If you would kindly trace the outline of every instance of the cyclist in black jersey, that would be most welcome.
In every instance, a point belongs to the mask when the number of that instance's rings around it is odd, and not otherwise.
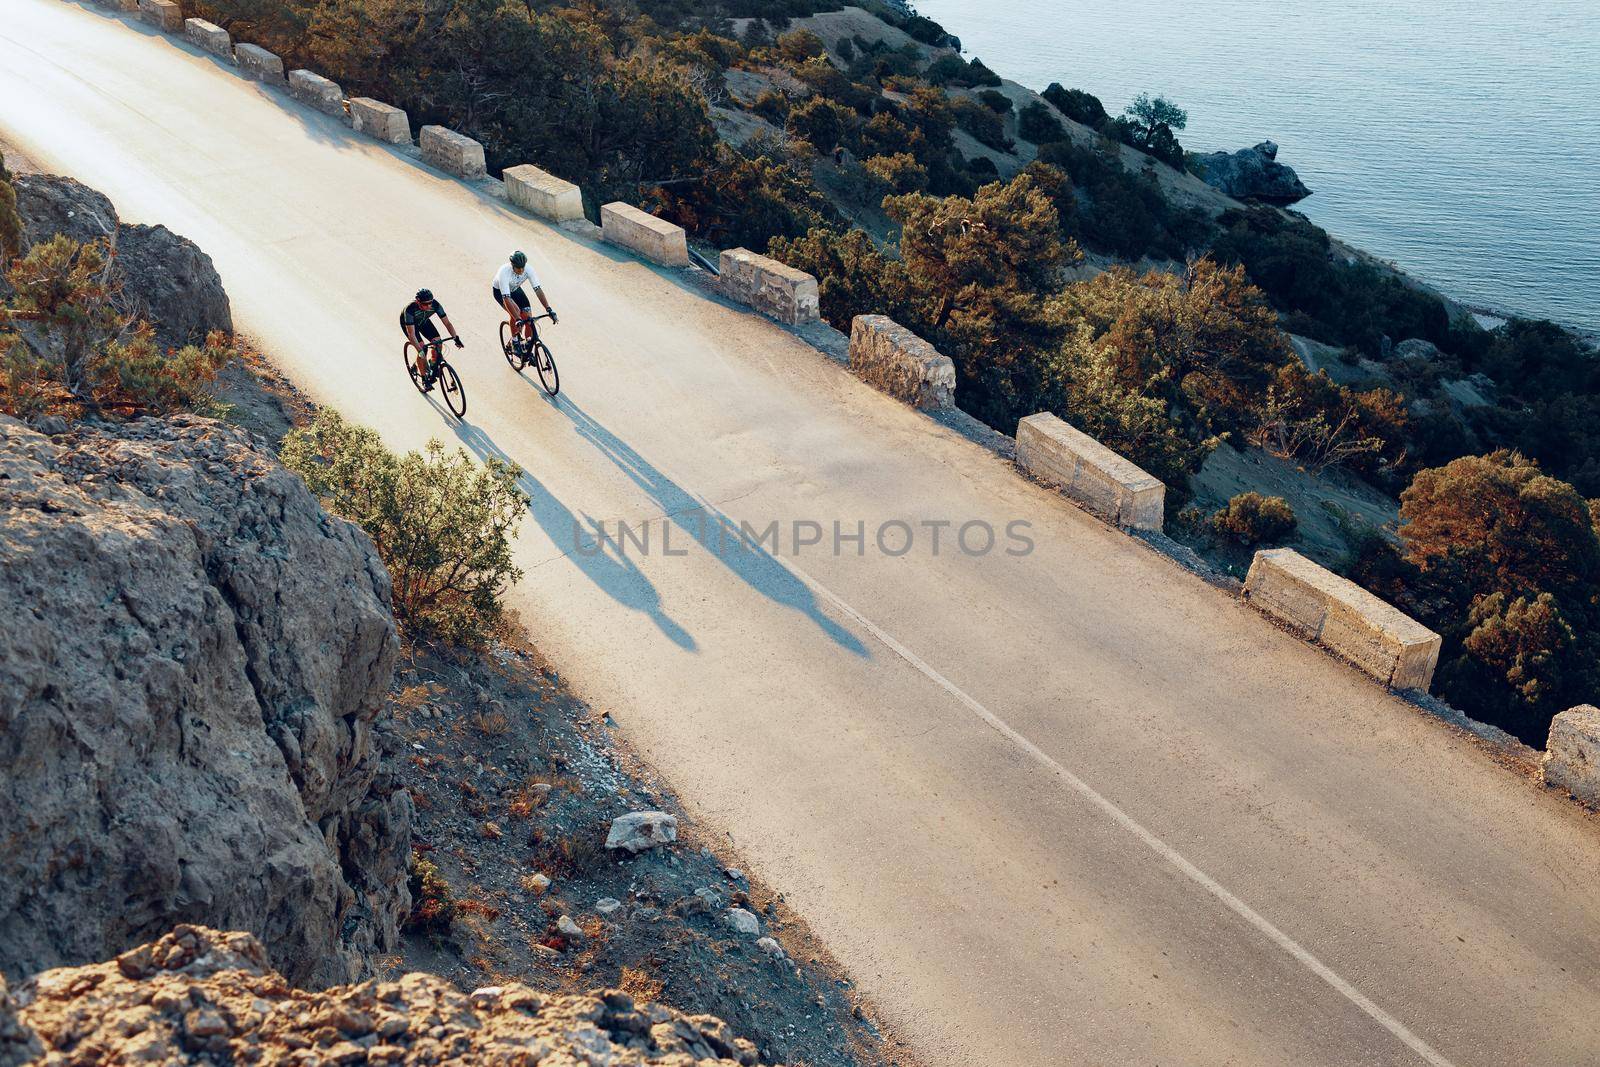
[[[436,358],[437,350],[425,348],[422,338],[436,342],[441,335],[431,321],[432,316],[437,315],[447,331],[452,335],[456,333],[441,303],[435,300],[430,290],[424,288],[417,292],[413,301],[407,304],[400,314],[399,323],[406,337],[419,348],[417,371],[423,376],[424,392],[432,390],[435,375],[431,359]],[[463,343],[458,335],[453,338],[457,348],[463,348]],[[429,351],[434,353],[433,358],[428,355]]]

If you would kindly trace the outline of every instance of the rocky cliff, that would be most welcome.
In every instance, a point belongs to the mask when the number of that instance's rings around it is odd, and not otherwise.
[[[47,967],[106,958],[190,920],[250,931],[262,937],[276,966],[294,982],[324,984],[355,979],[374,952],[392,949],[406,898],[404,867],[409,848],[410,799],[383,768],[381,714],[397,648],[387,576],[363,532],[324,513],[299,480],[237,430],[209,420],[182,416],[45,435],[0,417],[0,635],[0,970],[14,979]]]
[[[261,944],[248,935],[183,926],[156,942],[122,954],[114,962],[46,972],[18,988],[14,1007],[0,998],[0,1067],[24,1062],[25,1049],[43,1050],[44,1067],[115,1063],[207,1064],[472,1064],[481,1067],[607,1065],[625,1067],[755,1064],[754,1049],[713,1016],[686,1016],[657,1005],[637,1005],[621,991],[600,991],[582,996],[540,994],[517,984],[464,993],[431,975],[410,974],[394,982],[370,982],[312,993],[295,990],[268,968]]]
[[[126,313],[151,321],[164,348],[202,341],[209,331],[233,329],[228,297],[210,257],[193,242],[163,227],[122,223],[110,201],[102,194],[68,177],[26,173],[13,179],[18,211],[23,223],[23,244],[26,249],[59,233],[83,242],[104,238],[115,253],[112,271],[121,289],[119,299]]]

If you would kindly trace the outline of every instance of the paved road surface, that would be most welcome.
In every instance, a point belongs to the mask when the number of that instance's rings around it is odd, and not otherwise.
[[[0,27],[0,127],[39,161],[106,191],[127,219],[165,223],[214,255],[240,321],[309,392],[410,448],[432,435],[523,464],[535,500],[516,554],[528,573],[516,595],[543,647],[585,695],[610,710],[702,818],[718,825],[813,924],[927,1062],[952,1065],[1579,1065],[1600,1063],[1600,838],[1579,811],[1498,766],[1470,744],[1146,549],[1015,476],[1002,460],[867,389],[780,329],[698,295],[673,276],[537,222],[227,72],[214,59],[120,17],[54,0],[5,0]],[[779,520],[1031,523],[1032,554],[975,558],[921,544],[905,555],[720,556],[695,535],[707,515],[764,525]],[[529,252],[564,320],[551,334],[568,389],[554,406],[500,360],[486,287],[498,262],[514,246]],[[396,313],[419,283],[437,291],[470,342],[458,362],[471,394],[470,422],[455,428],[400,373]],[[651,556],[571,553],[573,520],[656,519]]]

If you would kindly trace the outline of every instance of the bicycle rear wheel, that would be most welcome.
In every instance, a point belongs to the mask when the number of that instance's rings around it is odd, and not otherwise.
[[[559,374],[551,351],[541,339],[534,340],[534,350],[532,358],[542,386],[549,396],[554,397],[559,393]]]
[[[466,406],[466,399],[464,389],[453,367],[441,357],[436,365],[436,380],[441,389],[446,406],[459,419],[464,417]]]
[[[406,368],[408,374],[419,393],[425,392],[422,378],[416,369],[416,364],[420,353],[416,345],[407,340],[403,347],[402,353]]]

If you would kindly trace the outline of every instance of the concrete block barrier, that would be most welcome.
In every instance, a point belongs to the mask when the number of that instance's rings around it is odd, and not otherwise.
[[[315,109],[331,115],[345,116],[344,93],[338,84],[326,78],[304,69],[289,71],[288,82],[290,95]]]
[[[510,202],[538,216],[558,222],[576,220],[584,217],[581,189],[577,185],[558,178],[531,164],[524,164],[506,169],[501,173],[507,196]]]
[[[245,43],[236,45],[234,50],[235,58],[242,72],[248,77],[268,84],[281,85],[285,83],[284,63],[280,57],[257,45]]]
[[[670,267],[684,267],[690,264],[685,231],[680,227],[624,202],[614,202],[602,206],[602,240],[628,249],[651,261]]]
[[[719,287],[729,298],[753,308],[781,322],[792,326],[820,320],[818,285],[815,277],[778,261],[743,248],[721,252],[719,259]]]
[[[348,100],[352,125],[355,130],[385,142],[397,144],[409,144],[411,140],[409,120],[405,111],[369,98],[359,97]]]
[[[1563,789],[1587,804],[1600,805],[1600,709],[1592,705],[1579,705],[1557,714],[1552,721],[1542,768],[1544,780],[1549,785]]]
[[[853,318],[849,346],[850,369],[864,381],[902,401],[924,410],[948,409],[954,406],[955,373],[952,361],[910,330],[882,315],[861,315]]]
[[[1246,579],[1244,594],[1250,604],[1308,639],[1317,642],[1394,689],[1428,690],[1442,644],[1440,636],[1369,592],[1288,548],[1257,551]]]
[[[216,55],[232,59],[233,53],[231,38],[227,31],[208,21],[197,18],[189,18],[184,21],[184,34],[185,38],[203,49]]]
[[[174,0],[138,0],[137,11],[141,20],[156,26],[164,32],[173,33],[181,33],[184,29],[184,22],[180,7]]]
[[[1058,488],[1106,520],[1120,526],[1157,531],[1163,530],[1165,484],[1132,462],[1050,413],[1038,413],[1020,420],[1016,436],[1016,456],[1019,466],[1032,477]]]
[[[444,127],[435,125],[424,125],[419,132],[419,145],[424,162],[459,177],[471,179],[480,178],[486,174],[484,147],[477,141]]]

